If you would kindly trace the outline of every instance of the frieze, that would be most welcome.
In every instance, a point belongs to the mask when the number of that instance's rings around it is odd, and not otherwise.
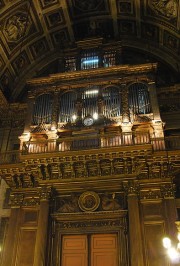
[[[73,193],[69,196],[64,196],[59,198],[56,203],[57,207],[57,213],[71,213],[88,212],[92,212],[99,211],[97,212],[107,211],[107,212],[111,211],[111,212],[119,210],[123,210],[125,206],[124,199],[124,194],[122,193],[114,192],[97,193],[93,191],[87,191],[83,193],[79,195],[80,194]]]
[[[22,205],[25,206],[35,206],[40,204],[40,199],[37,197],[31,197],[27,198],[24,198]]]
[[[66,229],[81,228],[85,228],[106,227],[111,227],[109,228],[116,227],[120,227],[124,228],[124,231],[126,231],[126,224],[124,220],[123,219],[119,219],[117,220],[110,220],[92,221],[85,221],[79,222],[81,221],[75,222],[59,222],[59,228]]]
[[[141,200],[146,199],[144,200],[151,199],[158,199],[162,197],[161,195],[161,191],[159,190],[150,190],[152,189],[145,191],[140,191],[140,198]]]

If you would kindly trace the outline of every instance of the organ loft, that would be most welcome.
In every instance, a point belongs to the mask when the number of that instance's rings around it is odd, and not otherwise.
[[[179,172],[180,146],[178,131],[165,130],[166,122],[160,112],[160,103],[167,103],[169,99],[163,88],[157,88],[156,80],[158,67],[158,63],[122,64],[122,51],[121,42],[104,42],[102,38],[90,38],[77,42],[75,48],[66,48],[60,61],[61,72],[31,79],[26,81],[28,93],[26,102],[9,104],[1,92],[1,134],[3,138],[0,160],[0,174],[10,192],[9,203],[10,212],[4,223],[3,237],[1,241],[1,265],[6,266],[103,266],[169,266],[170,262],[162,245],[162,238],[168,234],[175,239],[177,231],[175,223],[178,219],[178,211],[180,204],[176,197],[178,188],[174,186]],[[168,87],[172,94],[178,91],[178,87]],[[10,124],[2,126],[8,120]],[[5,114],[3,110],[9,110]]]

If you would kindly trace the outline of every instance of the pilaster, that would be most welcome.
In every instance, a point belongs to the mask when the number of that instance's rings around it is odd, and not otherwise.
[[[138,182],[134,181],[126,181],[124,182],[123,183],[124,189],[127,194],[128,207],[129,223],[129,228],[130,248],[130,261],[131,266],[144,266],[143,254],[142,237],[140,223],[139,206],[138,197],[138,193],[139,189],[138,186]]]

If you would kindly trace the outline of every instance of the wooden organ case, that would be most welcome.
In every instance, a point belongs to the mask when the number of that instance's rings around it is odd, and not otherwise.
[[[162,254],[162,248],[159,240],[169,229],[175,218],[175,212],[172,181],[168,168],[167,155],[164,151],[164,145],[163,124],[160,117],[156,94],[154,75],[156,64],[133,65],[114,65],[113,60],[106,50],[106,59],[111,58],[112,65],[96,68],[98,57],[95,53],[95,61],[89,58],[89,53],[84,53],[82,62],[83,70],[70,71],[28,81],[29,90],[28,113],[24,133],[20,136],[21,148],[21,163],[5,177],[12,190],[11,201],[12,211],[5,249],[12,252],[12,258],[4,256],[4,266],[16,265],[21,266],[29,265],[68,266],[141,266],[148,265],[155,266],[168,265],[166,258]],[[65,62],[69,68],[76,65],[71,57]],[[15,227],[15,241],[11,243],[13,232]],[[28,247],[25,254],[24,247]],[[91,67],[86,66],[90,63]],[[170,217],[168,221],[166,216]]]

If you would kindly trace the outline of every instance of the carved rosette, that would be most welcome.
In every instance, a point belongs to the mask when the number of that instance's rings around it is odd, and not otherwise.
[[[52,192],[52,188],[50,187],[40,187],[38,192],[40,200],[41,201],[48,201],[51,196]]]
[[[97,193],[90,191],[86,192],[84,192],[79,198],[78,202],[79,206],[82,211],[86,212],[90,211],[91,212],[97,210],[97,207],[98,209],[100,203],[100,199]]]
[[[173,184],[164,184],[166,185],[162,185],[161,188],[161,194],[164,199],[169,199],[167,198],[171,199],[170,198],[172,199],[176,196],[174,195],[175,191],[175,185]]]
[[[124,181],[123,184],[124,191],[126,192],[127,196],[134,196],[132,195],[138,196],[139,194],[139,183],[136,181]]]

